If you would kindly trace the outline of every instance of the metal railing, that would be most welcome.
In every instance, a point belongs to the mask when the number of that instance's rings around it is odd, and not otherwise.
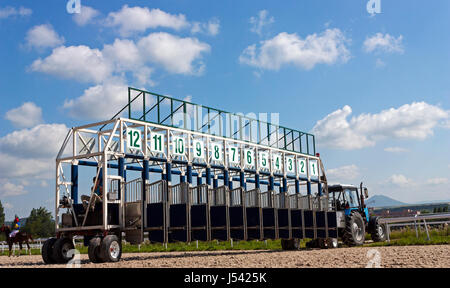
[[[211,202],[211,206],[221,206],[228,205],[227,197],[228,191],[229,191],[227,186],[222,186],[211,190],[211,197],[212,195]]]
[[[386,218],[380,218],[378,221],[379,224],[386,224],[387,241],[390,242],[390,227],[396,227],[415,226],[416,235],[417,239],[419,235],[418,228],[422,225],[424,226],[427,235],[427,239],[430,240],[430,235],[428,227],[429,225],[433,225],[446,224],[450,223],[450,212],[445,214],[434,214],[418,215],[406,217]]]
[[[126,183],[126,192],[125,196],[126,202],[137,202],[141,200],[142,190],[142,180],[143,179],[140,178],[133,180]]]
[[[160,203],[165,201],[166,199],[166,192],[165,194],[167,182],[163,180],[160,180],[160,181],[150,184],[147,185],[146,190],[146,195],[147,203],[151,204],[154,203]]]
[[[202,184],[202,185],[190,188],[190,202],[193,206],[194,205],[206,204],[208,200],[208,195],[209,189],[208,185],[204,184]]]
[[[182,204],[187,203],[188,199],[189,184],[185,182],[184,182],[177,185],[171,186],[169,188],[169,204]]]
[[[248,190],[250,191],[245,191],[245,206],[248,207],[259,207],[260,205],[259,197],[260,195],[260,189],[256,188],[258,189]]]

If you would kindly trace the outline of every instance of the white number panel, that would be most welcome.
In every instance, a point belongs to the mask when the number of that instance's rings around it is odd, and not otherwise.
[[[230,164],[239,164],[240,162],[239,148],[236,146],[229,146],[228,149],[228,160]]]
[[[282,171],[282,158],[280,154],[273,154],[272,158],[273,164],[272,166],[275,171]]]
[[[251,167],[255,166],[254,165],[254,150],[252,149],[244,149],[245,165]]]
[[[186,150],[185,139],[182,137],[173,137],[172,140],[173,140],[172,147],[172,152],[174,155],[181,156],[185,156],[186,154]]]
[[[268,152],[259,152],[259,165],[260,169],[270,169],[269,154]]]
[[[311,160],[309,161],[310,163],[310,175],[316,177],[318,177],[318,172],[317,161],[315,160]]]
[[[222,162],[223,158],[222,145],[221,145],[217,143],[211,143],[211,158],[213,161]]]
[[[142,149],[142,143],[141,132],[140,130],[131,128],[127,128],[126,132],[127,136],[127,151],[133,151],[131,150],[137,151],[135,150],[141,151]]]
[[[303,158],[298,160],[298,173],[301,175],[307,175],[307,172],[306,159]]]
[[[150,144],[151,142],[150,148],[151,152],[160,153],[164,153],[165,147],[165,140],[164,142],[165,137],[163,134],[157,133],[151,133],[151,139]]]
[[[285,157],[285,162],[286,172],[291,173],[295,173],[295,161],[294,157],[288,156],[290,157]]]
[[[205,159],[205,155],[204,142],[200,140],[193,140],[193,157],[197,159]]]

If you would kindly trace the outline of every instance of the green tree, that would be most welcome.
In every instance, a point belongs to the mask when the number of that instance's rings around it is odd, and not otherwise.
[[[0,200],[0,226],[2,226],[4,224],[5,218],[4,208]]]
[[[49,237],[54,236],[54,221],[52,216],[50,212],[44,207],[40,207],[40,208],[32,210],[29,217],[28,217],[25,225],[22,230],[26,232],[31,234],[35,238],[45,238]]]

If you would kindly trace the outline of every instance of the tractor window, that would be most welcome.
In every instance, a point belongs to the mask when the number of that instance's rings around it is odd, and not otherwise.
[[[345,198],[345,199],[348,203],[351,208],[354,208],[359,207],[359,204],[357,192],[356,190],[347,189],[346,188],[344,192]]]

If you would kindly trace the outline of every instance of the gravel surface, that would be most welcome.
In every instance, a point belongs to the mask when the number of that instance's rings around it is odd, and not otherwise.
[[[174,267],[185,268],[220,268],[224,267],[231,268],[285,268],[340,267],[365,267],[370,263],[376,266],[378,258],[380,267],[450,267],[450,245],[428,246],[377,247],[342,248],[323,250],[279,251],[214,251],[150,253],[124,254],[120,263],[112,263],[94,264],[90,263],[86,255],[81,255],[81,268],[112,267],[127,267],[170,268]],[[25,267],[32,268],[65,267],[65,265],[47,265],[43,264],[41,256],[21,256],[19,257],[0,257],[0,268],[21,268]]]

